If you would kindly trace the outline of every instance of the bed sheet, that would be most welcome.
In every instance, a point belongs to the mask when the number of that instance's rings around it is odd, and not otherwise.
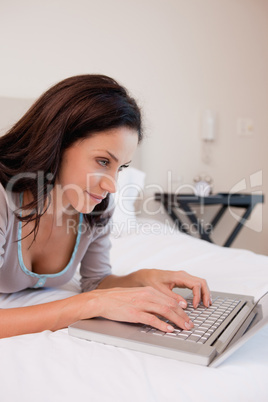
[[[0,354],[1,358],[0,373],[0,394],[3,401],[23,401],[54,402],[82,400],[106,402],[107,401],[144,401],[148,402],[183,401],[222,401],[226,402],[255,401],[266,402],[268,398],[267,376],[268,372],[268,327],[266,326],[257,334],[216,369],[199,366],[138,352],[70,337],[66,329],[54,332],[47,331],[0,340]],[[206,277],[211,289],[254,295],[256,299],[268,289],[268,258],[248,251],[222,248],[180,233],[166,233],[164,225],[158,233],[149,229],[147,222],[141,221],[135,232],[118,238],[112,237],[111,257],[114,274],[124,274],[140,268],[183,269],[195,275]],[[72,281],[59,289],[49,289],[27,290],[11,295],[0,295],[0,307],[4,308],[41,303],[70,296],[79,292],[79,272]]]
[[[140,219],[131,233],[118,237],[112,237],[112,244],[111,257],[115,274],[122,275],[143,268],[156,268],[170,270],[184,270],[193,275],[205,278],[208,282],[209,286],[212,290],[222,291],[241,294],[247,294],[254,297],[256,300],[264,294],[268,289],[268,256],[260,255],[250,251],[242,249],[227,248],[204,241],[172,229],[169,225],[165,225],[158,221],[151,220]]]

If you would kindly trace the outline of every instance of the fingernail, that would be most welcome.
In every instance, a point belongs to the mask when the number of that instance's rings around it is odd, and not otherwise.
[[[169,331],[174,331],[174,328],[170,325],[168,325],[167,328]]]
[[[178,303],[180,307],[185,308],[187,307],[187,303],[183,301],[181,301]]]
[[[194,325],[192,321],[190,319],[189,323],[187,322],[185,322],[185,326],[188,330],[189,329],[193,328]]]

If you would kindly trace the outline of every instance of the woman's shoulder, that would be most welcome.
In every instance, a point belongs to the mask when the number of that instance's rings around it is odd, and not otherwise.
[[[7,194],[1,182],[0,185],[0,225],[1,229],[3,229],[3,225],[7,226],[8,217],[9,213],[8,212],[8,199]]]
[[[5,189],[1,182],[0,183],[0,212],[1,216],[6,215],[6,217],[11,213],[9,212],[13,212],[19,208],[19,194],[10,192]]]
[[[7,193],[1,182],[0,183],[0,206],[1,208],[6,204],[7,206],[8,202],[8,198]]]

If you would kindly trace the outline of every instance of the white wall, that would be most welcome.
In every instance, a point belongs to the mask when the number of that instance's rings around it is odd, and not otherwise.
[[[68,76],[83,73],[103,73],[114,77],[127,86],[138,100],[144,111],[146,138],[142,150],[143,168],[147,174],[147,184],[159,184],[167,190],[167,172],[171,170],[174,181],[192,184],[194,175],[204,173],[213,176],[215,191],[228,191],[245,178],[246,184],[244,191],[250,192],[250,177],[257,172],[262,172],[262,182],[253,188],[268,196],[268,164],[266,155],[268,146],[268,0],[262,0],[85,0],[2,0],[0,6],[0,52],[1,58],[0,95],[26,97],[36,97],[54,83]],[[249,228],[245,228],[238,237],[233,246],[251,249],[268,255],[268,210],[267,203],[262,207],[258,206],[252,216]],[[199,126],[200,113],[209,107],[217,112],[219,124],[216,140],[210,146],[209,160],[205,161]],[[238,137],[236,133],[237,118],[250,117],[254,122],[254,135],[249,138]],[[229,230],[230,220],[220,226],[223,233]],[[215,236],[220,240],[222,232]]]

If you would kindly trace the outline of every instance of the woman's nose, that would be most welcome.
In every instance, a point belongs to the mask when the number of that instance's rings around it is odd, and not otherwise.
[[[100,185],[103,190],[109,193],[115,193],[117,190],[117,177],[118,176],[114,177],[110,175],[103,175],[100,181]]]

